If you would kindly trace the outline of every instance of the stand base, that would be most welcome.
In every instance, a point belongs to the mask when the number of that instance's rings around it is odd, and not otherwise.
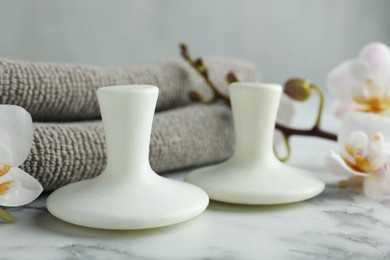
[[[325,184],[320,180],[310,176],[307,172],[283,164],[279,162],[265,165],[251,165],[235,163],[228,161],[221,164],[203,168],[195,171],[186,176],[185,181],[197,185],[207,192],[211,200],[230,203],[254,205],[264,205],[281,204],[302,201],[313,197],[319,194],[324,190]]]
[[[50,213],[62,220],[78,225],[95,228],[118,230],[143,229],[160,227],[178,223],[189,219],[196,216],[205,210],[209,201],[207,194],[201,189],[190,184],[164,178],[153,173],[140,180],[119,180],[114,178],[108,179],[101,176],[96,178],[69,185],[59,189],[51,194],[47,200],[47,207]]]

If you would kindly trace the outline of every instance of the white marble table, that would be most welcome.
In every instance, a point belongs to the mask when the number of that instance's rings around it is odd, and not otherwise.
[[[323,156],[335,144],[311,138],[296,138],[293,143],[293,157],[289,163],[306,169],[326,181],[327,187],[323,194],[312,200],[294,204],[279,206],[241,206],[212,202],[204,214],[184,223],[164,228],[141,231],[106,231],[84,228],[65,223],[51,216],[45,208],[45,196],[28,206],[11,210],[15,219],[15,224],[0,224],[0,259],[173,259],[355,259],[390,259],[390,206],[380,204],[356,193],[340,190],[337,185],[338,177],[326,170],[323,164]],[[167,175],[171,178],[182,179],[184,172]]]

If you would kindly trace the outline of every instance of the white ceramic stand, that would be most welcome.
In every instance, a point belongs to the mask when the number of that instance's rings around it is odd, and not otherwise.
[[[209,201],[207,194],[196,186],[183,182],[176,181],[161,177],[154,173],[149,164],[149,144],[154,111],[158,94],[158,88],[154,86],[142,85],[130,85],[126,86],[116,86],[100,88],[97,93],[106,135],[108,160],[106,168],[102,174],[96,178],[69,185],[57,190],[50,195],[47,201],[47,208],[54,216],[71,223],[83,226],[106,229],[141,229],[159,227],[173,224],[187,220],[203,212],[207,206]]]
[[[194,171],[186,176],[185,180],[204,189],[212,200],[233,203],[259,205],[288,203],[300,201],[314,197],[323,191],[325,185],[322,181],[311,176],[302,170],[291,167],[282,163],[273,154],[273,136],[276,117],[282,89],[280,85],[267,84],[235,83],[228,86],[232,105],[236,137],[236,143],[234,155],[226,162]]]

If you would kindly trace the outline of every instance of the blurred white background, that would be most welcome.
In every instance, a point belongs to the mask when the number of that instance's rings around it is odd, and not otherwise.
[[[20,59],[42,61],[60,61],[107,65],[114,64],[124,64],[142,60],[154,60],[178,55],[178,42],[187,42],[194,53],[200,55],[222,55],[251,60],[260,66],[264,81],[282,83],[291,76],[304,76],[322,85],[330,69],[345,59],[356,56],[359,49],[369,42],[376,41],[390,42],[390,0],[346,0],[340,1],[318,0],[259,0],[249,1],[215,0],[211,1],[155,0],[86,0],[82,1],[76,0],[0,0],[0,56]]]
[[[354,57],[363,46],[372,41],[380,41],[390,44],[390,0],[346,0],[340,1],[318,0],[257,0],[249,1],[215,0],[211,1],[155,0],[118,0],[114,1],[102,0],[18,0],[0,0],[0,56],[26,60],[75,62],[100,65],[123,64],[146,60],[154,60],[178,56],[178,42],[187,42],[195,55],[223,55],[252,61],[258,65],[262,72],[264,81],[283,84],[286,79],[295,76],[306,77],[319,84],[326,90],[326,75],[335,66],[344,60]],[[314,120],[302,118],[309,126]],[[325,104],[330,105],[331,96]],[[314,99],[308,103],[317,104]]]

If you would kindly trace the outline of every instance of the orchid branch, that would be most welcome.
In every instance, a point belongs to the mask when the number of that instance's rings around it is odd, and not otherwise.
[[[181,52],[182,57],[202,76],[212,91],[213,95],[211,99],[210,100],[206,100],[201,96],[199,92],[190,92],[190,97],[192,100],[207,104],[211,104],[219,100],[223,101],[230,106],[230,100],[228,96],[219,90],[217,86],[210,80],[208,70],[202,58],[193,59],[189,51],[187,46],[185,44],[181,44],[180,46]]]
[[[284,93],[288,95],[291,98],[298,101],[305,101],[310,97],[312,89],[318,93],[320,100],[316,121],[313,127],[309,129],[300,129],[292,128],[276,123],[275,128],[282,132],[286,146],[287,154],[284,158],[278,158],[282,161],[286,161],[290,158],[291,151],[289,143],[289,138],[292,136],[309,136],[321,138],[334,141],[337,141],[337,135],[323,130],[320,127],[321,120],[324,102],[324,98],[322,90],[317,86],[306,80],[298,79],[292,79],[285,84]],[[229,96],[220,91],[216,85],[210,79],[207,67],[202,58],[193,59],[186,44],[180,44],[181,55],[204,79],[206,83],[210,88],[213,95],[211,99],[207,100],[204,98],[202,94],[197,91],[191,91],[189,94],[189,98],[193,101],[205,104],[212,104],[220,100],[229,106],[231,105]],[[229,72],[226,77],[227,82],[231,83],[240,81],[234,72]]]

